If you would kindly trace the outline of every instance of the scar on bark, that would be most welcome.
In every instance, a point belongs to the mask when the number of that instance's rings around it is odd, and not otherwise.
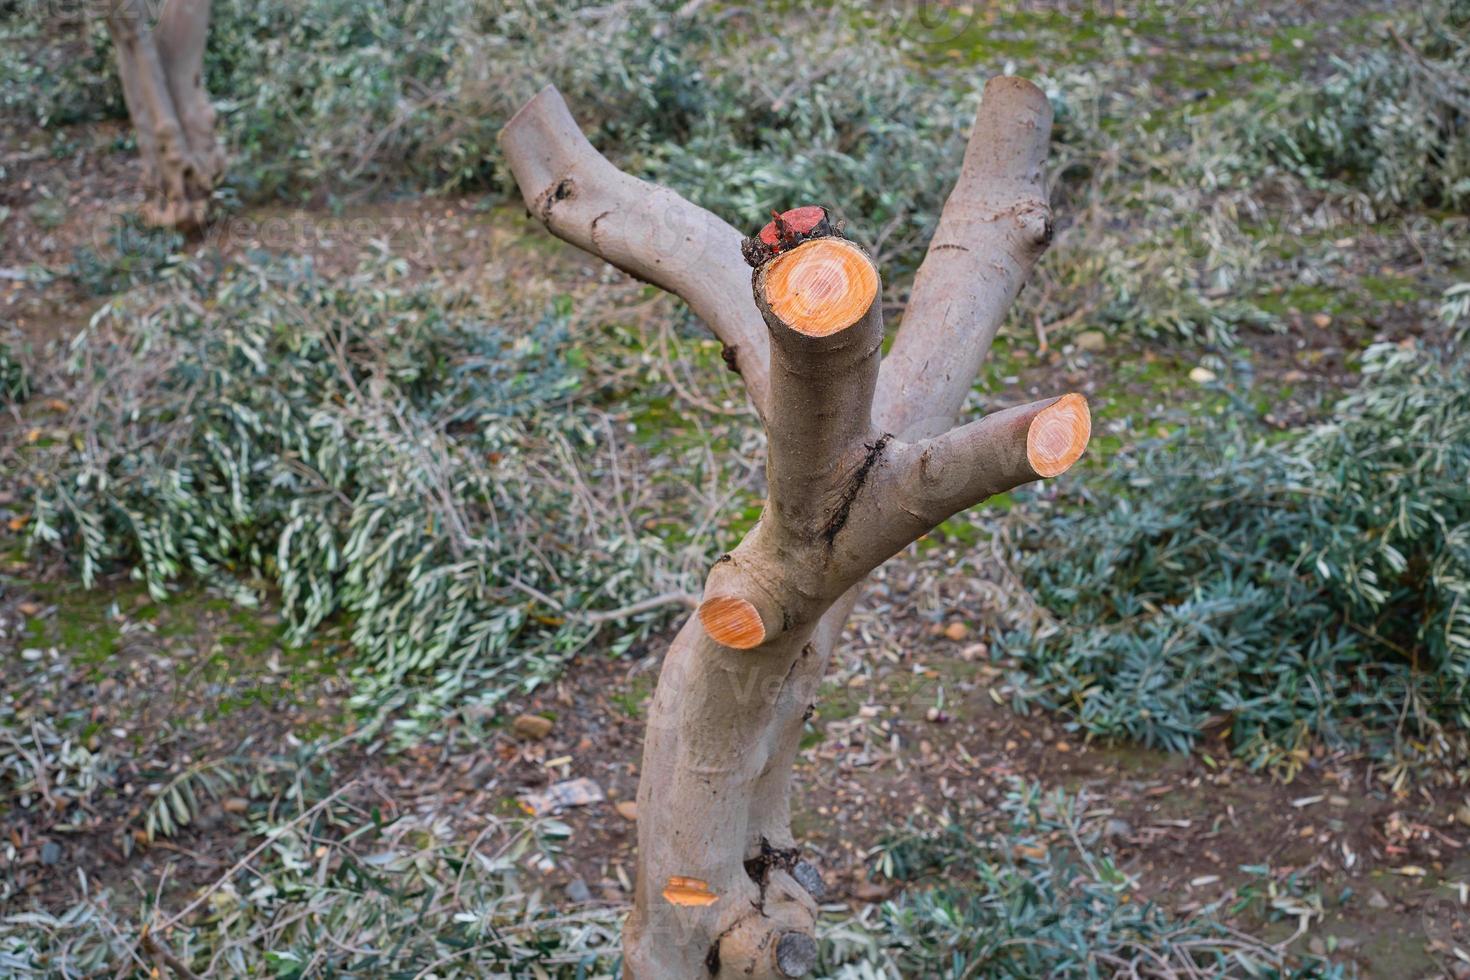
[[[727,345],[722,345],[721,354],[723,360],[728,370],[739,376],[742,374],[738,359],[739,349],[738,345]]]
[[[835,543],[835,538],[848,521],[853,504],[866,482],[870,472],[879,460],[888,442],[893,438],[891,434],[885,434],[868,447],[868,451],[864,460],[845,486],[837,507],[821,534],[830,549]]]
[[[553,209],[556,204],[575,195],[576,191],[574,182],[569,176],[558,181],[546,196],[539,210],[541,222],[545,223],[549,221]]]
[[[759,889],[757,908],[763,911],[765,894],[770,872],[773,868],[793,873],[800,860],[800,849],[795,847],[787,848],[777,848],[772,846],[766,838],[762,836],[760,844],[760,854],[744,861],[744,867],[747,874]]]

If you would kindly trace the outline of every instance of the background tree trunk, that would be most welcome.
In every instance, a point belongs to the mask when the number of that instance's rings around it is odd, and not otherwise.
[[[205,224],[210,196],[224,168],[224,157],[214,136],[215,113],[203,83],[202,71],[209,16],[209,0],[164,0],[156,24],[150,25],[145,0],[116,0],[107,7],[106,23],[117,54],[120,78],[139,149],[145,198],[142,213],[147,224],[191,230]]]
[[[639,869],[634,908],[624,935],[626,973],[637,980],[715,976],[790,977],[805,975],[815,964],[814,924],[822,877],[798,850],[790,830],[790,777],[802,726],[863,579],[878,565],[958,511],[1024,482],[1061,473],[1081,456],[1091,430],[1086,401],[1075,393],[1015,408],[954,428],[957,414],[1009,305],[1051,236],[1041,169],[1049,137],[1050,108],[1042,92],[1020,79],[998,78],[987,84],[958,183],[945,208],[889,356],[882,359],[881,277],[866,253],[800,208],[774,221],[755,243],[679,196],[616,171],[583,137],[556,91],[548,87],[521,109],[501,133],[502,144],[528,207],[554,234],[684,298],[721,339],[768,431],[768,493],[762,517],[735,549],[714,562],[698,613],[681,628],[665,659],[649,716],[638,799]]]

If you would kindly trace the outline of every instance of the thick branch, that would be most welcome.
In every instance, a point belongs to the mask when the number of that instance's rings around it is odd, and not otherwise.
[[[905,445],[894,452],[895,501],[930,527],[993,496],[1029,482],[1060,475],[1081,457],[1091,436],[1091,421],[1087,402],[1082,395],[1073,393],[997,412],[919,443]]]
[[[870,416],[883,336],[879,274],[862,248],[837,236],[809,240],[764,262],[754,276],[755,301],[771,332],[771,410],[768,417],[767,502],[761,521],[734,551],[717,562],[709,577],[699,616],[707,631],[718,643],[748,650],[815,619],[848,585],[850,563],[840,559],[853,535],[846,529],[852,513],[882,456],[886,440],[872,428]]]
[[[740,374],[758,412],[765,416],[768,399],[768,355],[765,331],[750,296],[748,274],[740,262],[742,236],[728,224],[670,190],[627,175],[608,162],[584,137],[555,86],[548,86],[523,106],[500,133],[499,141],[527,207],[553,234],[634,276],[681,297],[727,347],[727,359]]]
[[[945,431],[952,425],[1009,307],[1051,238],[1051,218],[1042,171],[1049,140],[1052,113],[1045,95],[1031,83],[1015,77],[997,77],[987,82],[958,180],[948,200],[915,283],[901,326],[883,366],[874,413],[880,427],[911,440]]]
[[[854,478],[868,461],[866,452],[854,456],[854,449],[876,441],[870,417],[883,337],[879,274],[862,248],[839,237],[812,240],[776,257],[757,271],[754,283],[756,302],[771,332],[772,411],[767,421],[770,519],[790,537],[805,542],[822,535],[830,545],[846,517],[841,498],[855,491]]]

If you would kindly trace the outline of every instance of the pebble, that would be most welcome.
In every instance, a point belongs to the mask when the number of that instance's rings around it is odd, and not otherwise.
[[[535,740],[539,740],[548,736],[554,728],[554,722],[543,716],[531,714],[523,714],[514,719],[512,726],[513,731],[521,737]]]
[[[54,842],[48,841],[41,846],[40,855],[41,864],[48,865],[55,865],[60,861],[62,854],[61,846]]]
[[[1077,335],[1076,341],[1078,348],[1089,353],[1098,353],[1105,350],[1107,343],[1106,335],[1102,331],[1096,330],[1086,330]]]
[[[580,904],[589,902],[593,899],[589,887],[583,878],[577,877],[566,885],[566,893],[569,900],[574,903]]]

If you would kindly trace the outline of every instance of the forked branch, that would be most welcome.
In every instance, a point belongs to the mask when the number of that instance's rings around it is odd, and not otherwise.
[[[632,276],[682,298],[725,345],[727,362],[741,375],[756,411],[764,416],[768,399],[768,354],[764,327],[750,297],[748,272],[740,262],[742,236],[727,223],[674,192],[623,173],[603,157],[581,133],[556,87],[548,85],[518,111],[502,130],[498,138],[528,211],[560,238],[604,260]]]
[[[1092,428],[1086,401],[1076,393],[1024,405],[951,427],[1002,317],[1051,234],[1041,170],[1051,115],[1044,96],[1027,82],[1000,78],[988,84],[958,184],[951,195],[890,356],[884,360],[880,274],[862,248],[836,235],[823,209],[810,205],[785,211],[749,240],[676,195],[618,172],[585,141],[552,88],[535,97],[506,128],[501,139],[529,208],[559,236],[683,297],[731,348],[768,431],[767,496],[762,517],[733,550],[713,563],[696,617],[685,624],[667,652],[649,715],[638,800],[639,872],[634,907],[625,934],[625,974],[634,980],[683,980],[700,976],[773,978],[802,976],[815,965],[814,919],[822,880],[791,838],[788,782],[803,722],[860,583],[875,567],[955,513],[1023,483],[1060,474],[1082,456]]]

